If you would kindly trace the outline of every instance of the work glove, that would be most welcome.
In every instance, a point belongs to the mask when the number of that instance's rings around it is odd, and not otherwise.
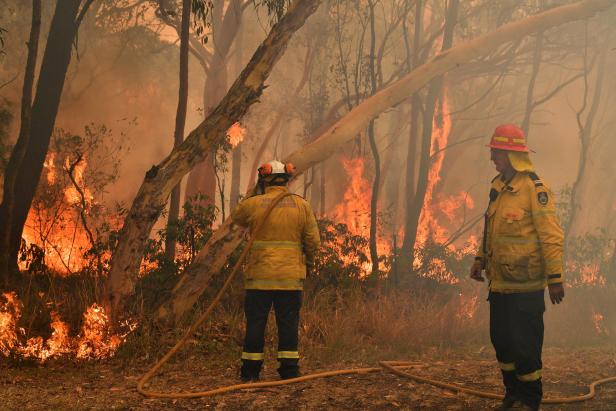
[[[562,283],[554,283],[548,285],[549,294],[552,304],[560,304],[564,298],[565,292],[564,293],[564,288]]]
[[[476,259],[470,270],[470,278],[476,281],[483,282],[485,281],[481,273],[482,273],[482,260],[480,259]]]

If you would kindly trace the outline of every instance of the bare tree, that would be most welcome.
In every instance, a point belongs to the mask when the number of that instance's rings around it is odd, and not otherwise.
[[[378,198],[380,190],[381,169],[380,158],[375,136],[375,119],[371,119],[368,126],[368,137],[374,164],[375,174],[372,187],[370,210],[370,228],[369,245],[371,261],[371,275],[376,278],[379,273],[379,260],[377,246],[377,229],[378,207]],[[375,64],[376,57],[375,53],[376,43],[375,14],[375,4],[373,0],[368,1],[370,28],[370,44],[369,61],[370,91],[372,95],[377,92],[377,76]]]

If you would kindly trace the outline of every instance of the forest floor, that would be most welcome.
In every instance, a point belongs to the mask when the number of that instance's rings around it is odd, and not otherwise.
[[[333,377],[280,387],[237,392],[197,399],[179,400],[146,399],[135,391],[136,382],[152,363],[143,359],[133,360],[128,366],[126,360],[114,359],[96,363],[74,363],[57,361],[43,365],[10,364],[6,361],[0,362],[0,409],[15,410],[71,409],[183,410],[322,410],[326,409],[381,410],[491,410],[500,402],[451,392],[398,377],[385,371],[368,374]],[[576,395],[587,392],[586,385],[593,380],[616,374],[616,347],[597,348],[549,348],[544,351],[544,389],[547,397]],[[422,363],[411,372],[424,376],[464,384],[472,388],[499,391],[500,379],[490,348],[484,346],[479,352],[438,354],[410,359]],[[173,363],[164,367],[162,374],[154,379],[151,389],[191,391],[209,389],[238,383],[238,364],[227,359],[189,352]],[[569,405],[544,405],[542,410],[616,410],[616,383],[599,387],[597,397],[586,402]],[[375,364],[357,363],[320,364],[307,358],[302,365],[303,373],[354,367],[371,367]],[[277,380],[276,361],[267,361],[262,380]]]

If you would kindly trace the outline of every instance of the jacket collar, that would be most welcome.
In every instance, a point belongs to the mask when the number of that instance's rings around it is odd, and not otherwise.
[[[269,186],[265,188],[265,193],[278,192],[287,192],[288,190],[289,189],[285,186]]]
[[[499,174],[492,184],[492,187],[496,189],[497,191],[502,192],[500,191],[518,192],[522,186],[526,173],[522,172],[517,172],[512,179],[508,184],[503,180],[503,176]]]

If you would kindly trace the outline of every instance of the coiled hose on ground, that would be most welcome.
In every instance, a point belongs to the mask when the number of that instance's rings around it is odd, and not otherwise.
[[[412,367],[417,364],[409,361],[380,361],[378,367],[337,370],[312,374],[286,380],[238,384],[204,391],[192,392],[163,392],[151,391],[144,388],[146,384],[156,373],[187,341],[210,315],[223,296],[246,257],[255,238],[255,234],[259,231],[276,205],[284,198],[293,194],[286,192],[274,198],[266,210],[264,216],[255,228],[252,235],[234,267],[223,285],[207,308],[173,347],[149,370],[142,376],[137,385],[137,391],[144,396],[154,398],[194,398],[210,396],[239,390],[272,387],[302,382],[315,379],[342,375],[371,373],[386,370],[403,377],[422,383],[428,384],[451,391],[468,394],[489,399],[503,399],[501,394],[468,388],[404,372],[403,369]],[[582,395],[558,398],[546,398],[541,401],[545,404],[570,403],[580,402],[593,398],[596,394],[596,386],[616,381],[616,376],[593,381],[589,386],[589,392]]]

